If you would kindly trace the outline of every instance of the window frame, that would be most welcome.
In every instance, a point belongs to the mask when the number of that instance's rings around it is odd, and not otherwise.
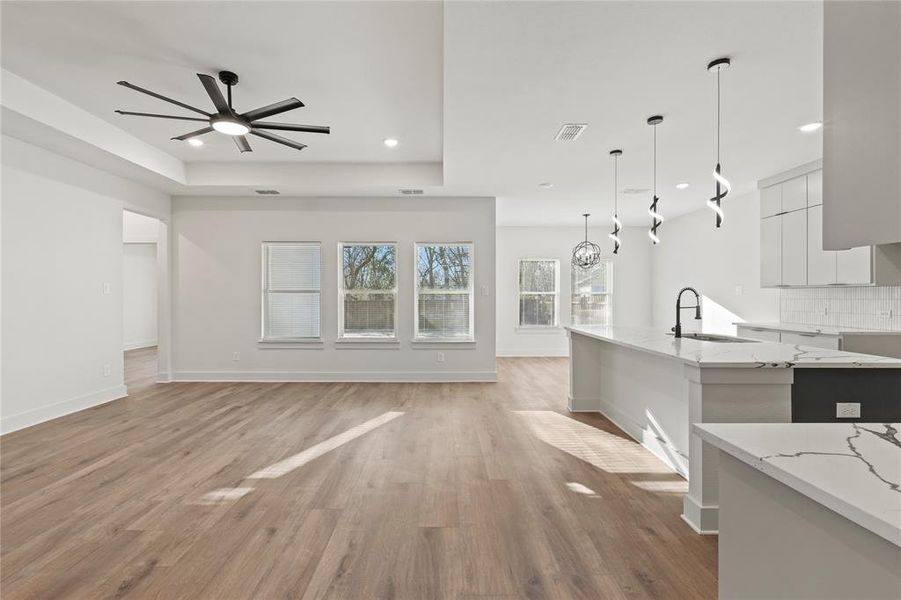
[[[517,329],[526,330],[543,330],[558,329],[560,326],[560,263],[559,259],[553,258],[521,258],[517,260],[516,279],[516,301]],[[554,263],[555,273],[555,287],[554,292],[523,292],[521,284],[521,276],[522,264],[526,262],[550,262]],[[531,325],[522,323],[521,302],[522,295],[554,295],[554,323],[551,325]]]
[[[322,338],[322,274],[323,262],[322,243],[318,241],[262,241],[260,245],[261,251],[261,318],[260,343],[266,343],[319,342]],[[314,247],[319,249],[319,276],[320,283],[318,289],[292,290],[288,291],[284,290],[274,291],[269,289],[269,256],[268,247],[276,245],[296,245]],[[268,296],[272,293],[281,293],[298,294],[315,293],[319,295],[319,332],[318,336],[300,337],[271,337],[267,335],[269,317],[268,304]]]
[[[414,275],[413,296],[413,342],[436,342],[440,343],[469,342],[475,341],[474,299],[475,295],[475,267],[474,242],[413,242],[413,271]],[[470,271],[468,281],[468,288],[466,292],[446,291],[422,292],[427,295],[448,294],[468,294],[469,302],[469,332],[468,336],[448,337],[426,336],[420,335],[419,326],[419,297],[421,292],[419,284],[419,248],[430,246],[464,246],[468,248]]]
[[[606,272],[605,291],[603,295],[607,297],[606,308],[606,323],[602,325],[600,324],[582,324],[576,325],[574,321],[574,314],[572,310],[573,301],[577,295],[572,280],[575,272],[574,267],[570,278],[570,321],[572,326],[593,326],[602,327],[611,325],[613,316],[614,272],[614,260],[602,260],[606,267]],[[580,296],[584,294],[577,294]]]
[[[398,341],[398,306],[399,270],[398,266],[399,256],[397,250],[398,246],[397,242],[380,241],[376,242],[370,241],[347,241],[338,243],[337,265],[338,287],[338,313],[337,318],[338,324],[337,341],[344,342],[365,343],[394,342]],[[346,293],[343,268],[343,249],[348,246],[392,246],[394,250],[394,287],[390,290],[367,290],[361,293],[393,294],[394,298],[393,331],[392,335],[347,335],[345,331],[345,299]]]

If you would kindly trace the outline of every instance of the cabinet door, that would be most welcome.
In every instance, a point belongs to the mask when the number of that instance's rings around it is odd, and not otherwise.
[[[822,171],[818,170],[810,173],[807,176],[807,207],[822,205],[823,192]]]
[[[807,175],[785,181],[782,185],[782,212],[788,212],[806,208],[808,203],[807,194]]]
[[[782,186],[780,184],[760,189],[760,206],[761,218],[769,217],[778,214],[782,212]]]
[[[836,252],[837,258],[837,275],[836,279],[838,284],[868,284],[872,282],[871,275],[871,247],[865,246]]]
[[[760,243],[761,277],[761,287],[768,287],[778,286],[782,284],[782,233],[781,222],[782,216],[772,216],[761,220]]]
[[[782,284],[782,217],[768,217],[760,221],[760,286],[765,287],[774,287]]]
[[[782,343],[807,346],[837,350],[839,349],[839,337],[810,333],[782,332],[781,337]]]
[[[781,340],[780,332],[766,329],[747,326],[737,326],[737,336],[739,337],[763,341],[780,342]]]
[[[807,249],[808,271],[808,286],[825,286],[836,282],[836,252],[822,250],[822,204],[808,208],[807,213]]]
[[[779,217],[782,222],[782,285],[791,286],[802,286],[807,285],[807,210],[799,210],[783,214]]]

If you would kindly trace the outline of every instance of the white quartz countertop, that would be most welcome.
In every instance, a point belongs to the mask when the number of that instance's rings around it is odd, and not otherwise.
[[[742,327],[746,327],[778,331],[784,331],[796,333],[805,333],[834,336],[851,335],[901,335],[901,331],[855,329],[853,328],[798,324],[794,323],[768,322],[735,322],[732,324]]]
[[[693,425],[694,432],[707,442],[898,546],[901,544],[901,424],[829,423],[715,423]]]
[[[797,345],[767,342],[730,343],[703,341],[686,338],[676,338],[662,328],[611,326],[573,326],[566,329],[572,333],[583,335],[629,348],[661,356],[678,359],[688,364],[701,367],[736,368],[901,368],[901,359],[885,357]]]

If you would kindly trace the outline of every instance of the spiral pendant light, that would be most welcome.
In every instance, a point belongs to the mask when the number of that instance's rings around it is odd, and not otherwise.
[[[622,225],[618,217],[618,157],[622,155],[622,149],[616,149],[609,152],[614,159],[614,214],[612,220],[614,228],[608,237],[613,241],[614,245],[613,254],[617,254],[622,244],[619,235]]]
[[[659,226],[664,222],[664,218],[660,213],[658,208],[659,198],[657,195],[657,125],[663,122],[663,117],[658,115],[647,118],[647,123],[653,126],[654,135],[653,136],[653,198],[648,210],[648,214],[652,219],[652,225],[648,231],[648,235],[653,244],[656,245],[660,243],[660,239],[657,233]]]
[[[576,245],[572,253],[572,265],[579,268],[589,268],[598,264],[601,259],[601,250],[598,245],[588,240],[588,217],[591,215],[586,213],[582,215],[585,219],[585,240]]]
[[[723,176],[720,161],[720,139],[721,117],[720,74],[722,69],[728,68],[731,64],[731,59],[723,57],[712,61],[707,66],[708,72],[716,69],[717,83],[717,156],[715,169],[712,174],[715,184],[715,193],[713,197],[707,200],[707,206],[715,213],[715,226],[720,229],[725,215],[721,206],[721,202],[731,190],[731,183]]]

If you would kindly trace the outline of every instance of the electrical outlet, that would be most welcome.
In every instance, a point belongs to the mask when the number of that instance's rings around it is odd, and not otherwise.
[[[233,355],[232,360],[235,361],[239,361],[240,359],[240,353],[238,352],[233,352]]]
[[[437,362],[441,363],[445,362],[445,356],[444,352],[438,352],[437,355]]]
[[[107,295],[111,294],[111,284],[108,282],[104,282],[102,285],[102,294]]]
[[[735,288],[735,295],[738,296],[742,296],[744,292],[744,286],[742,285],[736,285]]]
[[[860,403],[852,402],[844,403],[840,402],[836,404],[836,418],[860,418],[861,414],[860,409]]]
[[[103,366],[102,372],[104,377],[109,377],[111,374],[111,367],[108,363]]]

